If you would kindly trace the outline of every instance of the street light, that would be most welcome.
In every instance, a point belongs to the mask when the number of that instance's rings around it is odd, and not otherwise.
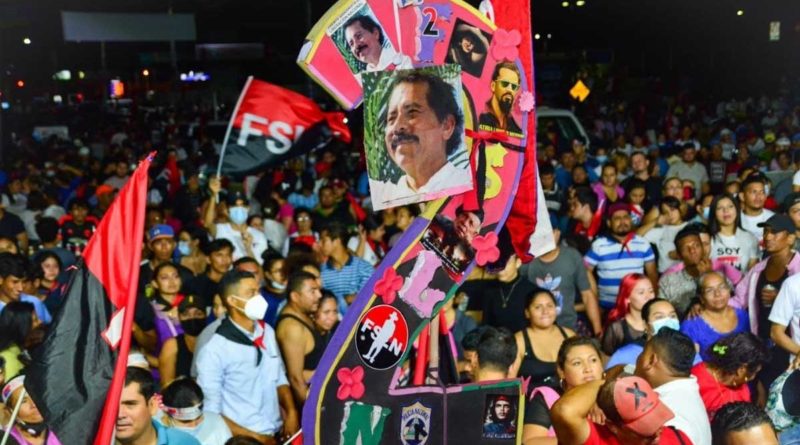
[[[32,42],[30,38],[26,37],[23,39],[23,43],[26,45],[30,45]]]
[[[576,6],[579,7],[581,7],[585,5],[585,0],[577,0],[576,2]]]
[[[744,11],[740,9],[741,10],[737,10],[736,14],[738,15],[736,16],[743,16],[744,12]]]
[[[570,6],[570,5],[569,1],[563,1],[561,5],[562,5],[562,7],[566,8]]]
[[[539,40],[541,39],[541,35],[538,33],[537,32],[534,36],[535,40]]]
[[[148,69],[144,69],[142,70],[142,74],[144,77],[148,77],[150,74],[149,70]]]

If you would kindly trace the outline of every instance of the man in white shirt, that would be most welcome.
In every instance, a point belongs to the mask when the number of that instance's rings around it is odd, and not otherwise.
[[[699,388],[696,378],[690,374],[695,358],[695,345],[689,337],[678,331],[665,327],[652,336],[637,360],[635,374],[650,383],[659,396],[661,401],[671,409],[675,417],[666,422],[666,426],[672,426],[686,434],[694,445],[712,445],[712,439],[710,426],[706,409],[699,392]]]
[[[220,177],[214,176],[209,179],[209,187],[213,196],[208,200],[204,218],[204,225],[213,239],[227,238],[234,246],[233,259],[235,261],[243,257],[250,257],[256,259],[260,265],[263,261],[262,255],[268,246],[265,233],[246,224],[249,212],[248,200],[241,192],[229,192],[227,198],[227,206],[226,222],[220,223],[216,222],[217,198],[221,188]]]
[[[345,33],[345,41],[354,57],[359,61],[366,64],[366,71],[379,71],[397,69],[410,69],[414,67],[410,57],[396,52],[391,45],[386,43],[386,39],[381,28],[369,15],[354,15],[343,26]]]
[[[432,198],[424,195],[438,193],[456,194],[472,188],[472,178],[468,166],[455,166],[447,159],[458,150],[464,150],[462,134],[464,126],[464,119],[453,87],[437,76],[419,72],[407,72],[394,77],[386,113],[380,117],[385,129],[385,145],[388,156],[405,174],[396,182],[370,179],[370,186],[375,209],[405,204]]]
[[[767,179],[760,173],[751,173],[743,182],[740,195],[739,195],[742,202],[741,219],[741,223],[743,228],[754,235],[759,240],[763,240],[763,228],[758,226],[758,224],[764,222],[774,215],[774,212],[764,208],[768,193],[766,189]]]
[[[800,273],[789,277],[784,281],[770,311],[769,319],[772,324],[770,332],[771,339],[780,347],[792,354],[792,358],[795,365],[800,364],[800,322]],[[790,331],[790,335],[786,333],[787,327],[791,327]]]

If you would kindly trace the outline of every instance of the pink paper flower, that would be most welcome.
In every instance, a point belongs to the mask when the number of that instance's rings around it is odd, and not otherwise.
[[[362,366],[356,366],[351,369],[347,368],[340,368],[337,372],[337,377],[340,383],[340,386],[337,391],[337,398],[340,400],[345,400],[349,398],[359,399],[364,395],[365,389],[364,385],[362,381],[364,376],[364,370]]]
[[[532,111],[534,107],[535,101],[533,94],[529,91],[524,91],[519,95],[518,105],[519,109],[523,112],[528,112]]]
[[[476,251],[476,261],[478,265],[483,266],[487,264],[498,260],[501,252],[497,246],[498,238],[496,232],[490,232],[485,235],[481,235],[477,236],[473,239],[472,246]]]
[[[376,283],[374,291],[375,291],[376,295],[380,296],[385,304],[390,304],[395,300],[397,293],[403,286],[403,277],[397,274],[393,268],[387,268],[384,273],[381,279]]]
[[[521,42],[521,35],[519,31],[515,29],[508,31],[499,27],[493,34],[490,51],[493,57],[499,61],[506,60],[513,61],[517,59],[518,55],[518,46]]]

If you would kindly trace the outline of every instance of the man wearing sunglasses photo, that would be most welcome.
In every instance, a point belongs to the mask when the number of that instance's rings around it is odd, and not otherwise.
[[[513,104],[520,89],[521,76],[517,67],[514,63],[505,61],[497,64],[494,69],[490,86],[492,93],[490,100],[486,102],[485,111],[479,118],[480,129],[490,131],[504,131],[513,137],[522,137],[522,131],[520,127],[514,120],[512,113]]]

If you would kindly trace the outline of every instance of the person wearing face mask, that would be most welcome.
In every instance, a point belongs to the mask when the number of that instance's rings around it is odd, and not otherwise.
[[[299,428],[299,418],[273,329],[263,321],[268,304],[259,292],[258,280],[252,273],[235,270],[225,275],[219,286],[222,300],[228,310],[228,317],[222,320],[214,335],[198,353],[197,362],[198,376],[197,380],[205,395],[204,407],[207,411],[221,414],[234,435],[243,435],[258,439],[263,444],[276,444],[297,432]]]
[[[201,299],[193,295],[188,295],[178,304],[178,317],[183,333],[164,341],[159,357],[159,370],[161,385],[165,386],[177,378],[190,376],[190,371],[195,349],[197,338],[206,326],[207,320],[204,304]]]
[[[285,260],[283,256],[276,252],[269,249],[263,254],[263,268],[264,284],[261,289],[261,293],[267,301],[269,305],[265,319],[268,324],[274,328],[276,327],[278,314],[286,303],[286,296],[287,280],[284,268]]]
[[[201,445],[216,445],[221,444],[232,437],[231,431],[221,416],[216,413],[204,411],[203,407],[204,395],[199,385],[189,378],[181,378],[174,381],[162,391],[162,405],[161,409],[164,414],[159,420],[163,424],[191,435],[197,439]]]
[[[196,277],[204,273],[208,264],[208,257],[203,253],[208,243],[208,235],[205,230],[199,227],[189,226],[184,228],[179,232],[177,249],[180,254],[180,264],[190,270]]]
[[[673,305],[667,300],[658,297],[646,302],[642,309],[642,317],[646,322],[645,340],[651,338],[665,328],[679,331],[681,326],[681,322]],[[619,365],[629,366],[633,366],[644,349],[642,342],[634,342],[617,349],[610,358],[606,365],[607,370]],[[695,353],[693,363],[696,364],[702,361],[700,355]]]
[[[239,192],[229,192],[227,196],[227,215],[222,215],[221,220],[217,213],[217,199],[222,188],[220,178],[216,176],[209,179],[209,187],[211,191],[211,197],[208,201],[204,217],[204,225],[213,239],[228,239],[234,246],[233,261],[246,256],[261,260],[261,256],[268,246],[264,232],[247,225],[247,219],[249,211],[248,201],[245,195]]]
[[[9,432],[9,437],[22,445],[62,445],[54,433],[48,429],[44,419],[33,401],[24,389],[24,375],[19,375],[6,382],[2,389],[2,400],[9,412],[13,411],[19,405],[19,411]],[[0,437],[4,434],[1,430]],[[6,421],[2,427],[6,427]]]

